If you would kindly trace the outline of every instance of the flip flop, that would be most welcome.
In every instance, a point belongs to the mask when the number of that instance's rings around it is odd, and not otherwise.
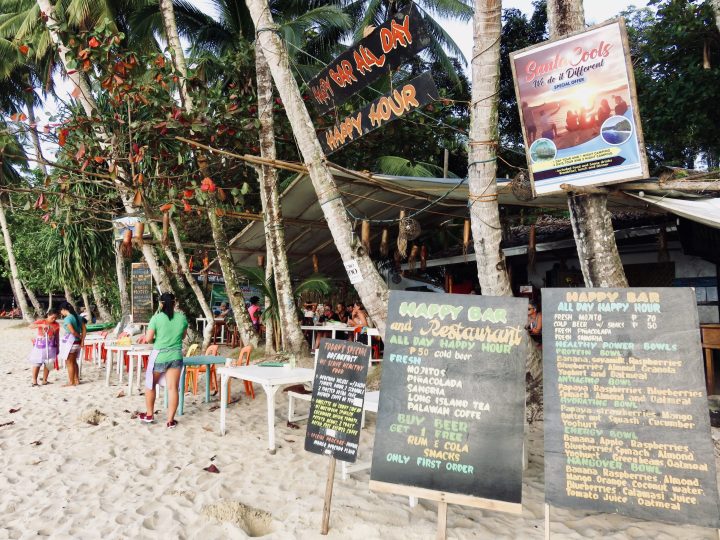
[[[37,383],[33,383],[32,382],[31,387],[36,387],[40,385]]]

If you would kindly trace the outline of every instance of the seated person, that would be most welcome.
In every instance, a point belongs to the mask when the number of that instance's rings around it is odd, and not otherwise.
[[[611,115],[612,111],[608,102],[606,99],[602,99],[601,104],[597,111],[597,126],[601,127],[604,121],[608,119]]]
[[[613,96],[615,103],[614,111],[615,115],[624,115],[628,109],[628,105],[626,101],[622,97],[618,96]]]
[[[566,129],[569,131],[575,131],[579,129],[578,118],[578,114],[571,110],[568,109],[566,119]]]

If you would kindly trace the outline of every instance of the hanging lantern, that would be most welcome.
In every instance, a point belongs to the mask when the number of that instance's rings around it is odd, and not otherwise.
[[[135,240],[138,246],[142,247],[143,243],[144,226],[144,222],[138,222],[135,227]]]
[[[466,262],[467,260],[467,255],[470,244],[471,230],[471,223],[469,219],[465,219],[463,229],[463,254],[465,257]]]
[[[318,272],[319,274],[319,260],[317,254],[313,254],[312,258],[313,272],[317,274]]]
[[[258,255],[257,260],[258,267],[263,268],[264,268],[265,264],[265,255]]]
[[[389,236],[389,232],[387,228],[384,228],[381,235],[380,249],[380,253],[382,257],[387,257],[389,252],[389,241],[388,243]]]
[[[364,248],[367,255],[370,255],[371,250],[370,247],[370,222],[367,220],[363,220],[361,226],[361,243]]]
[[[122,255],[126,258],[132,258],[132,230],[128,228],[124,231],[123,235],[123,239],[121,245],[121,251]]]
[[[535,268],[536,252],[536,224],[532,224],[529,229],[528,252],[527,250],[528,258],[528,269],[531,273]]]
[[[419,252],[419,248],[417,245],[413,244],[411,248],[409,257],[408,258],[408,267],[411,272],[415,270],[415,264],[418,258]]]
[[[407,213],[404,210],[400,212],[399,223],[399,229],[397,243],[397,249],[399,254],[401,258],[405,258],[407,255],[407,236],[405,231],[403,227],[403,221]]]
[[[170,216],[168,211],[163,212],[163,219],[162,240],[162,244],[167,247],[168,244],[169,231],[170,223]]]
[[[144,204],[143,203],[142,191],[138,189],[135,193],[132,203],[133,207],[140,207]]]
[[[194,267],[194,259],[192,255],[191,255],[188,262],[188,267],[190,272],[192,272]]]
[[[425,245],[423,244],[420,249],[420,266],[421,270],[425,270],[427,266],[427,249]]]

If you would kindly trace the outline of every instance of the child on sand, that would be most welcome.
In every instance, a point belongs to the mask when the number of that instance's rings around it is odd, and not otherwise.
[[[59,335],[60,325],[56,322],[58,315],[57,311],[50,309],[45,319],[39,320],[34,322],[30,326],[38,330],[38,335],[33,341],[33,347],[29,357],[29,361],[32,365],[32,387],[38,386],[38,377],[41,366],[43,369],[43,374],[42,385],[47,385],[50,368],[56,366],[59,344]]]

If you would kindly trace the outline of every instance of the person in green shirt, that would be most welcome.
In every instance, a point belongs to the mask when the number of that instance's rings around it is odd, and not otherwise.
[[[179,397],[178,389],[183,361],[182,343],[188,327],[187,317],[181,312],[175,312],[175,296],[170,293],[163,293],[160,297],[161,311],[154,315],[150,320],[145,338],[147,343],[154,343],[153,353],[148,364],[148,372],[146,376],[146,413],[139,414],[139,419],[143,422],[150,423],[154,421],[153,415],[155,400],[155,387],[164,375],[168,394],[168,409],[167,428],[175,428],[178,422],[174,419],[177,408]]]

